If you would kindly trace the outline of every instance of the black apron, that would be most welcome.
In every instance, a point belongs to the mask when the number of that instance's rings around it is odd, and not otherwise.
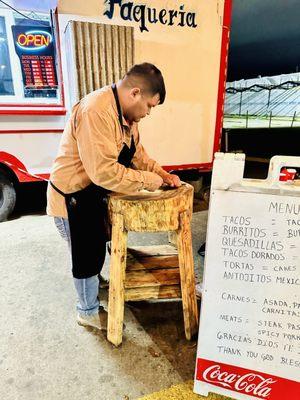
[[[70,228],[72,263],[72,273],[75,278],[82,279],[91,277],[100,273],[105,259],[106,251],[106,242],[110,240],[108,233],[108,211],[107,207],[108,203],[107,195],[110,191],[92,183],[87,187],[77,192],[66,194],[61,191],[50,181],[52,187],[65,198]],[[136,151],[134,140],[132,135],[130,149],[125,143],[118,157],[118,162],[128,168]],[[112,87],[118,111],[121,128],[123,130],[122,114],[115,83]]]

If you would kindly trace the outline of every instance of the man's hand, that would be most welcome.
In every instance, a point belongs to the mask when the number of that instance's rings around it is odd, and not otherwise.
[[[181,182],[179,177],[176,175],[170,174],[166,172],[161,176],[164,182],[164,183],[172,187],[179,187],[181,186]]]
[[[161,176],[155,173],[148,172],[148,174],[151,174],[151,181],[149,181],[145,187],[146,190],[150,191],[154,191],[158,189],[163,183],[163,180]]]

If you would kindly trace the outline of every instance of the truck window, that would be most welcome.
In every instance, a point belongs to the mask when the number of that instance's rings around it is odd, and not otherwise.
[[[14,95],[14,91],[12,77],[10,59],[8,43],[5,22],[5,18],[2,16],[0,16],[0,96]]]
[[[6,110],[17,106],[26,107],[55,107],[62,106],[63,101],[61,93],[61,86],[57,67],[58,61],[55,37],[51,27],[50,19],[50,15],[31,13],[24,11],[21,12],[30,18],[26,18],[11,10],[0,8],[0,108],[5,107]]]

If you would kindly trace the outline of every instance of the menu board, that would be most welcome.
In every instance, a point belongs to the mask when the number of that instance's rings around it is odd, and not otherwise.
[[[16,25],[18,26],[12,26],[15,48],[16,52],[20,59],[23,81],[25,88],[32,89],[57,88],[57,79],[55,67],[55,63],[54,42],[52,32],[50,27],[24,26]]]
[[[206,251],[205,270],[195,380],[195,392],[201,394],[212,392],[228,395],[236,399],[267,399],[271,400],[300,399],[300,191],[293,196],[261,193],[256,192],[225,190],[213,190],[211,197]]]

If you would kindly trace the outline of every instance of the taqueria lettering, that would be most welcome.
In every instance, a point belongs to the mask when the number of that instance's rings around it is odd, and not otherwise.
[[[149,31],[149,24],[156,24],[158,23],[162,25],[196,28],[197,27],[196,18],[196,14],[193,12],[187,12],[184,5],[180,5],[178,9],[164,9],[166,8],[159,9],[141,4],[136,5],[132,2],[124,2],[121,0],[107,0],[108,9],[104,13],[110,20],[114,17],[116,6],[119,8],[120,17],[126,21],[134,21],[139,23],[140,32]]]

